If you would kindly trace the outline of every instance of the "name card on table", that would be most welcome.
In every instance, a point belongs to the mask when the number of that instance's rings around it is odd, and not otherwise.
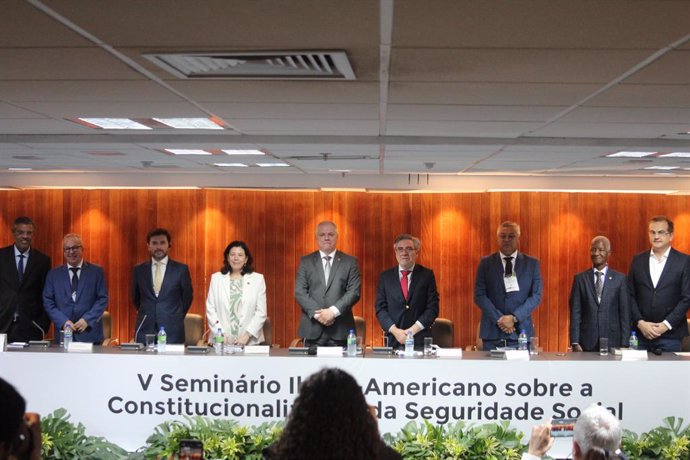
[[[80,342],[71,342],[67,350],[68,352],[72,352],[91,353],[93,350],[93,345],[92,343]]]
[[[504,350],[504,360],[529,360],[530,358],[528,350]]]
[[[317,356],[338,357],[343,357],[343,351],[342,347],[336,346],[332,347],[326,346],[317,346]]]
[[[251,346],[245,346],[244,349],[244,354],[269,354],[270,350],[270,346],[266,345],[255,345]]]
[[[460,348],[440,348],[440,347],[435,349],[435,353],[437,357],[462,357],[462,349]]]
[[[185,345],[183,344],[166,344],[166,348],[164,352],[161,354],[184,354],[185,350]]]
[[[7,340],[7,334],[3,334],[0,334],[0,352],[4,352],[6,350]]]
[[[623,349],[621,352],[621,361],[637,361],[648,360],[648,354],[646,350],[642,350]]]

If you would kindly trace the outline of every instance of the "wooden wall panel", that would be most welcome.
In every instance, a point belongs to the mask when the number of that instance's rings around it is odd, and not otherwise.
[[[633,254],[649,248],[645,225],[651,215],[666,214],[676,222],[674,248],[690,253],[690,197],[658,195],[534,193],[414,194],[208,190],[33,190],[29,191],[0,191],[0,226],[7,230],[0,235],[2,245],[11,244],[10,223],[19,215],[29,215],[39,226],[33,245],[51,256],[54,266],[62,262],[61,237],[72,231],[83,235],[86,259],[103,266],[108,280],[114,335],[124,341],[130,340],[135,326],[135,313],[130,301],[131,268],[148,257],[145,239],[147,231],[158,225],[169,229],[172,234],[171,256],[190,265],[195,295],[191,312],[203,314],[210,275],[221,268],[223,249],[234,239],[246,240],[254,255],[256,269],[266,277],[269,314],[274,322],[274,341],[284,347],[295,337],[300,313],[293,294],[295,273],[301,256],[315,250],[314,231],[316,223],[327,218],[338,223],[340,234],[339,248],[359,258],[363,281],[362,298],[353,310],[368,321],[367,344],[381,344],[381,334],[374,311],[376,284],[381,271],[396,264],[391,242],[398,233],[407,232],[420,236],[423,246],[418,262],[435,270],[441,298],[440,315],[455,321],[457,347],[474,343],[481,313],[472,301],[475,272],[480,258],[496,250],[496,227],[502,220],[514,220],[522,224],[521,250],[540,259],[544,281],[543,301],[533,317],[543,346],[548,350],[564,350],[568,343],[568,296],[574,274],[589,267],[589,240],[600,233],[612,240],[611,267],[625,273]]]

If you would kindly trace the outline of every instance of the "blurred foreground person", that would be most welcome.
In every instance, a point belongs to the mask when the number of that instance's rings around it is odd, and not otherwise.
[[[271,460],[352,460],[357,459],[386,460],[401,459],[401,456],[383,442],[379,433],[376,420],[372,415],[359,385],[353,377],[345,371],[335,368],[326,368],[314,374],[303,382],[282,435],[279,440],[265,451],[265,458]]]

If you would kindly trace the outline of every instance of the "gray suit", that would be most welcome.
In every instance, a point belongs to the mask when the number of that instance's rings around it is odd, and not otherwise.
[[[609,268],[604,280],[601,301],[597,300],[594,281],[594,269],[589,269],[575,275],[570,295],[570,343],[579,343],[584,351],[599,351],[599,337],[608,337],[610,347],[616,347],[627,346],[630,333],[630,322],[631,308],[625,275]]]
[[[319,251],[312,253],[302,257],[298,270],[295,285],[295,296],[302,309],[302,313],[298,332],[299,336],[308,340],[323,343],[329,339],[343,341],[347,338],[348,331],[355,328],[352,307],[360,298],[361,279],[357,259],[339,251],[336,252],[331,267],[328,281],[326,284],[322,261]],[[326,327],[313,318],[316,310],[328,308],[334,306],[339,310],[340,314],[331,326]]]

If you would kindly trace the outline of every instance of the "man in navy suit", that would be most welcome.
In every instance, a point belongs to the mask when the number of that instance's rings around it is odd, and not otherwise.
[[[135,324],[136,342],[145,343],[145,334],[154,334],[158,332],[160,327],[164,327],[167,335],[167,343],[184,344],[185,340],[184,319],[192,303],[193,297],[193,291],[190,273],[188,266],[169,258],[168,253],[171,247],[171,237],[169,232],[162,228],[157,228],[150,231],[147,235],[147,247],[152,259],[134,267],[132,279],[132,301],[138,312]]]
[[[399,266],[381,272],[377,287],[375,308],[378,320],[388,339],[388,345],[397,348],[403,347],[409,330],[414,334],[415,348],[423,348],[424,337],[431,337],[431,327],[439,312],[439,298],[433,271],[416,263],[416,258],[419,252],[421,244],[420,239],[408,234],[401,234],[396,237],[393,245]]]
[[[628,287],[631,295],[632,321],[639,334],[639,348],[649,350],[680,351],[682,339],[689,334],[685,319],[690,305],[690,256],[671,248],[674,229],[673,222],[665,216],[654,216],[648,223],[649,238],[652,248],[633,257],[628,274]]]
[[[302,257],[295,282],[295,297],[302,310],[298,335],[304,339],[305,346],[345,346],[349,329],[355,329],[352,307],[360,298],[361,279],[357,259],[336,249],[338,234],[336,225],[328,220],[318,224],[316,231],[316,239],[319,250]]]
[[[592,239],[590,247],[590,258],[594,267],[575,275],[570,295],[570,340],[573,351],[599,351],[599,337],[608,338],[608,346],[613,347],[627,346],[630,333],[630,304],[625,275],[609,268],[607,263],[611,250],[610,241],[604,236],[597,236]]]
[[[88,342],[98,344],[103,341],[103,331],[101,318],[108,302],[108,293],[103,269],[99,266],[88,262],[83,259],[83,244],[80,235],[71,232],[63,238],[63,250],[66,263],[49,271],[47,276],[43,293],[43,300],[44,306],[55,327],[56,333],[68,326],[73,330],[73,342]]]
[[[43,307],[42,294],[46,276],[51,266],[50,257],[31,247],[32,239],[35,233],[36,227],[32,220],[27,217],[18,217],[13,224],[12,232],[15,240],[13,245],[0,249],[0,333],[7,333],[9,342],[26,342],[30,340],[42,340],[50,324],[50,321]]]
[[[490,350],[500,346],[516,346],[519,333],[524,329],[528,337],[533,336],[534,330],[531,314],[541,301],[542,289],[542,281],[538,260],[517,251],[520,234],[520,227],[516,222],[505,221],[497,228],[498,252],[482,258],[478,267],[474,292],[474,302],[482,311],[479,334],[483,341],[483,350]]]

